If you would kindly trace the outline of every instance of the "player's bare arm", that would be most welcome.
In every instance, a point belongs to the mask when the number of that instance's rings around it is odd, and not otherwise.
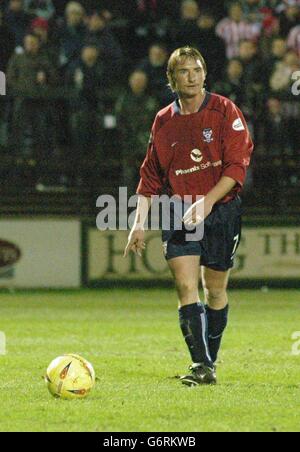
[[[210,214],[215,204],[226,196],[235,186],[237,182],[233,179],[227,176],[223,176],[213,189],[204,197],[198,201],[193,204],[188,210],[184,216],[183,221],[186,226],[197,225],[206,219]]]
[[[145,238],[144,226],[149,210],[151,206],[152,201],[151,197],[139,196],[136,214],[135,221],[128,238],[128,242],[124,252],[124,257],[127,257],[130,252],[131,251],[140,256],[142,252],[145,248],[145,243],[144,236]]]

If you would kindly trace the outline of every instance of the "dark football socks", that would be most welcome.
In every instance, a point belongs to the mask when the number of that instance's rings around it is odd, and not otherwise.
[[[222,337],[228,323],[228,319],[229,305],[227,305],[224,309],[220,310],[214,310],[207,306],[206,307],[206,312],[208,324],[208,341],[210,354],[211,358],[214,363],[216,362],[219,350],[221,345]]]
[[[209,353],[208,338],[208,328],[206,315],[204,306],[200,303],[196,303],[191,305],[187,305],[179,308],[179,318],[181,330],[187,345],[188,346],[193,363],[202,363],[209,367],[213,367],[213,363]]]

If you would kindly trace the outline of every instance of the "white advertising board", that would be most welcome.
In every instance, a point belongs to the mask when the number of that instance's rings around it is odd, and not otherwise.
[[[164,258],[160,232],[146,232],[146,239],[147,247],[141,259],[132,254],[126,259],[122,257],[128,234],[126,231],[114,231],[100,232],[94,227],[88,227],[86,231],[86,241],[87,265],[86,272],[88,284],[107,279],[130,280],[146,279],[167,280],[171,278],[167,264]],[[300,279],[300,227],[265,227],[251,228],[244,227],[242,240],[236,256],[235,266],[232,272],[232,279],[242,280],[247,279],[263,279],[267,280],[282,279]]]
[[[81,246],[80,234],[81,228],[80,221],[74,220],[28,219],[6,219],[0,221],[0,287],[31,288],[75,288],[80,287],[81,279]]]

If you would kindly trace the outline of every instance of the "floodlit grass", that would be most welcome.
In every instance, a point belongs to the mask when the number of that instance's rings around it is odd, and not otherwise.
[[[178,324],[175,292],[168,290],[113,290],[67,292],[19,292],[15,294],[0,293],[0,330],[5,332],[7,339],[7,354],[0,357],[0,431],[123,431],[127,432],[148,431],[166,432],[237,431],[300,431],[300,356],[292,356],[292,333],[300,330],[299,292],[295,291],[231,291],[231,321],[225,337],[218,367],[219,384],[215,387],[187,388],[173,377],[188,370],[189,358]],[[78,401],[55,400],[48,392],[42,377],[50,361],[61,354],[71,352],[80,354],[93,363],[99,381],[88,399]]]

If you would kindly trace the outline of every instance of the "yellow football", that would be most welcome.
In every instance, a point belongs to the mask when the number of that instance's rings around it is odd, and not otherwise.
[[[87,396],[95,385],[95,373],[93,367],[90,363],[80,356],[75,354],[67,354],[54,359],[51,363],[48,368],[45,376],[45,380],[49,391],[55,398],[70,399],[81,399]]]

